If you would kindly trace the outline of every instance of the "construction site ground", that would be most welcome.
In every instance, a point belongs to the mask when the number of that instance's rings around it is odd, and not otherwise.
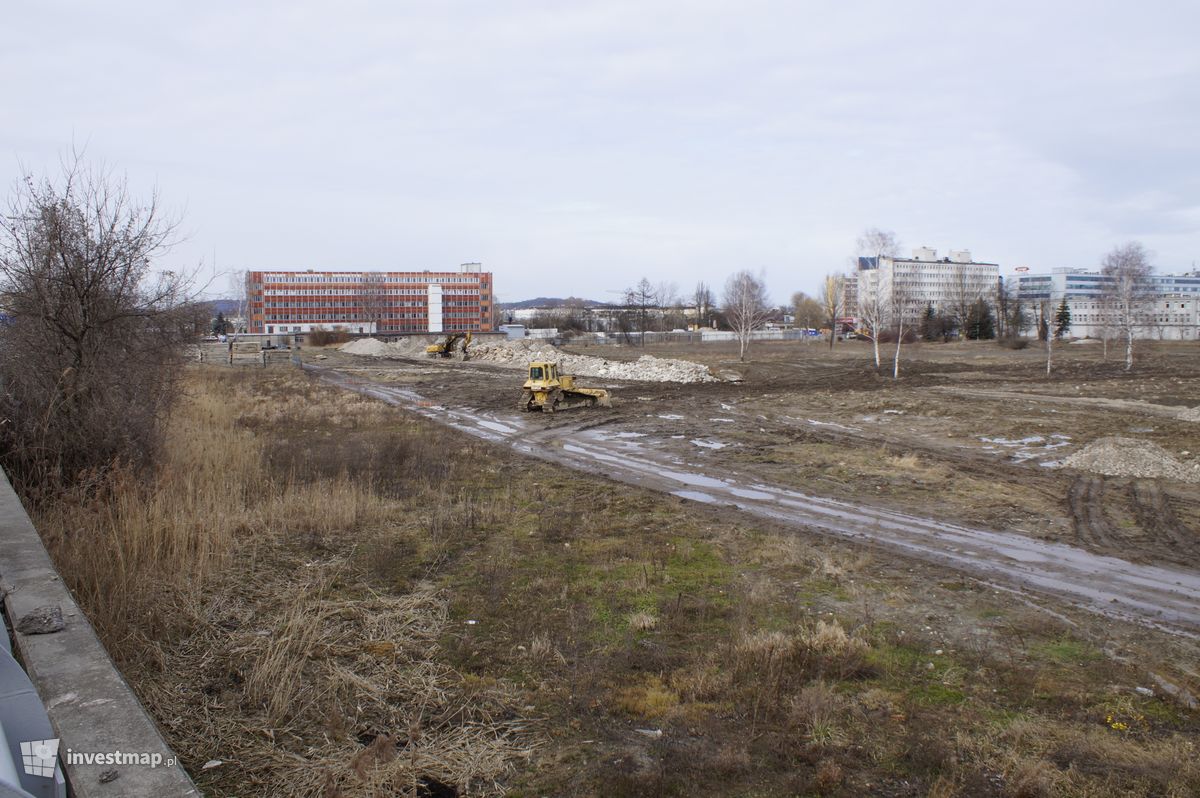
[[[531,432],[589,429],[608,439],[646,442],[697,473],[762,483],[1070,545],[1135,562],[1200,566],[1200,490],[1194,482],[1168,478],[1107,476],[1064,466],[1062,462],[1096,440],[1115,436],[1157,444],[1193,474],[1200,459],[1200,422],[1186,412],[1200,403],[1200,347],[1186,344],[1140,345],[1133,370],[1125,371],[1122,352],[1110,351],[1106,361],[1100,343],[1057,345],[1051,377],[1045,375],[1045,354],[1038,346],[1015,352],[992,343],[922,344],[903,348],[900,380],[892,379],[890,359],[876,370],[868,342],[843,342],[830,349],[822,343],[755,342],[745,363],[726,344],[682,347],[596,347],[563,351],[629,361],[646,354],[701,362],[717,373],[737,373],[742,380],[686,384],[590,379],[582,382],[611,390],[614,407],[523,417]],[[512,415],[522,376],[489,363],[358,357],[331,350],[307,350],[305,360],[367,381],[408,387],[436,405]]]
[[[163,630],[118,661],[206,794],[219,795],[810,796],[1191,796],[1200,792],[1200,584],[1196,548],[1198,510],[1189,469],[1200,446],[1200,423],[1189,420],[1200,385],[1200,352],[1192,345],[1146,345],[1130,374],[1093,344],[1057,347],[1055,375],[1044,378],[1044,353],[982,344],[908,346],[898,382],[856,341],[830,351],[816,344],[754,344],[744,364],[728,346],[651,350],[648,354],[696,361],[742,378],[689,384],[581,379],[612,391],[613,407],[545,414],[516,411],[523,374],[512,364],[353,355],[331,348],[301,350],[304,368],[197,366],[178,429],[190,434],[211,426],[213,474],[243,462],[238,482],[262,475],[264,488],[221,500],[230,525],[228,552],[203,579],[138,605],[132,627]],[[1117,435],[1136,442],[1112,447],[1172,477],[1116,477],[1054,465]],[[636,363],[643,349],[597,347],[577,353]]]

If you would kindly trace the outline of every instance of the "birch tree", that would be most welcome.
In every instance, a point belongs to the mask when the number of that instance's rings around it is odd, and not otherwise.
[[[1149,255],[1141,243],[1135,241],[1116,247],[1102,259],[1102,273],[1105,277],[1104,292],[1115,324],[1126,341],[1126,371],[1131,370],[1133,365],[1133,342],[1138,327],[1146,324],[1152,293],[1151,276],[1153,269],[1149,262]]]
[[[739,359],[744,362],[752,331],[762,327],[770,315],[770,307],[764,281],[747,270],[742,270],[728,278],[724,291],[724,311],[731,327],[736,334],[739,344]]]
[[[877,369],[881,363],[879,344],[879,338],[888,315],[889,298],[881,296],[879,292],[877,275],[866,276],[869,271],[860,269],[858,284],[858,303],[857,314],[872,340],[875,365]],[[868,228],[858,237],[857,246],[859,256],[873,259],[873,269],[878,269],[880,257],[896,257],[899,253],[899,244],[894,233],[876,228]]]
[[[892,279],[889,297],[889,312],[896,337],[896,344],[893,368],[893,379],[899,379],[899,366],[902,343],[907,329],[906,313],[909,306],[909,294],[908,287],[896,279]]]

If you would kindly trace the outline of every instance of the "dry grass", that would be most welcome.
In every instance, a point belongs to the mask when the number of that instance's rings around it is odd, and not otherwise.
[[[106,643],[202,787],[212,795],[394,795],[439,782],[473,795],[495,793],[515,762],[529,756],[535,737],[514,710],[512,693],[499,682],[471,684],[446,662],[438,641],[447,631],[447,597],[422,578],[450,558],[466,533],[502,513],[503,500],[444,495],[446,459],[439,446],[396,434],[371,437],[376,450],[356,459],[361,471],[351,474],[343,447],[359,431],[384,427],[396,413],[378,403],[338,393],[331,396],[298,374],[245,377],[214,369],[198,375],[172,424],[163,463],[153,481],[139,482],[120,469],[111,475],[101,500],[66,500],[37,518],[53,556]],[[226,763],[206,771],[197,766],[211,759]]]
[[[1194,794],[1200,780],[1195,761],[1196,713],[1111,686],[1143,683],[1137,669],[1106,661],[1079,631],[1030,610],[1017,614],[1004,598],[874,555],[704,510],[681,511],[678,502],[533,462],[515,461],[375,402],[309,383],[293,373],[208,371],[175,421],[168,460],[152,483],[114,476],[107,503],[66,502],[40,522],[120,664],[207,793],[215,795],[434,795],[440,783],[473,795],[511,791],[526,795],[857,794],[1026,795]],[[572,522],[547,524],[547,508]],[[225,763],[204,772],[197,767],[211,758]],[[1131,660],[1148,653],[1132,642]]]

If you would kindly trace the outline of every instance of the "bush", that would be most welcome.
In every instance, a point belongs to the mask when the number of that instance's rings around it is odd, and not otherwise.
[[[1028,347],[1029,344],[1029,340],[1024,338],[1003,338],[998,340],[998,344],[1002,347],[1013,350],[1022,350]]]
[[[342,328],[336,328],[332,330],[326,330],[322,328],[318,328],[307,333],[305,337],[307,345],[318,347],[345,343],[349,341],[351,336],[349,332]]]
[[[144,205],[128,196],[126,185],[97,170],[85,169],[78,160],[65,165],[60,181],[24,179],[11,198],[7,214],[0,214],[0,310],[5,320],[0,327],[0,380],[5,388],[0,399],[0,459],[20,492],[35,502],[84,482],[100,485],[115,462],[143,465],[151,461],[161,443],[164,418],[175,398],[187,340],[195,340],[207,325],[207,309],[188,301],[186,280],[176,273],[151,271],[152,259],[169,249],[174,226],[160,217],[154,196]]]

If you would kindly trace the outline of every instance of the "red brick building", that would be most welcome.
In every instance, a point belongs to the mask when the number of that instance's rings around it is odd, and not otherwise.
[[[483,272],[479,263],[467,263],[454,272],[290,271],[252,271],[247,276],[247,332],[255,333],[305,332],[317,328],[329,329],[342,328],[361,333],[412,333],[491,330],[493,325],[492,273]]]

